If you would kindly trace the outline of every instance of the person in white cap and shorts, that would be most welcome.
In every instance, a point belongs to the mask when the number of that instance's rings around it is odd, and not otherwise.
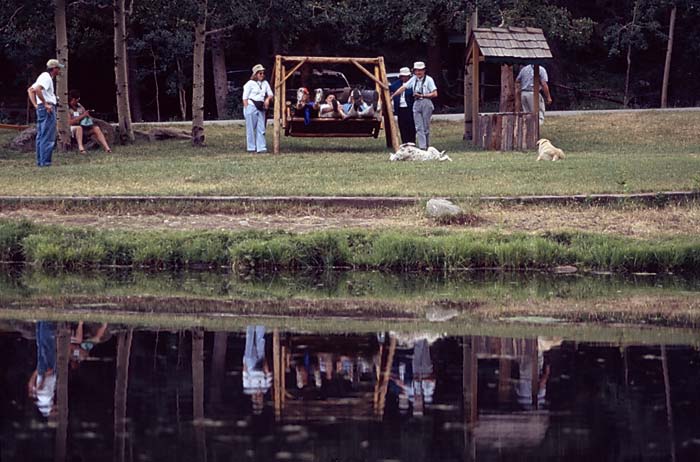
[[[34,84],[29,87],[27,91],[31,103],[36,110],[37,122],[36,150],[37,162],[37,166],[42,167],[46,167],[51,165],[52,155],[56,142],[56,112],[57,98],[55,94],[53,79],[60,74],[61,71],[65,66],[56,59],[50,59],[45,66],[47,70],[40,75]]]
[[[429,137],[430,135],[430,121],[434,108],[432,100],[438,96],[437,88],[432,78],[426,74],[426,67],[424,62],[420,61],[416,61],[413,66],[414,70],[414,75],[396,91],[392,94],[392,98],[400,95],[408,89],[412,90],[414,99],[413,110],[413,116],[415,125],[417,144],[420,149],[427,149],[430,145]]]
[[[269,84],[265,79],[265,68],[260,64],[256,64],[252,69],[252,75],[248,82],[244,85],[242,98],[244,107],[243,111],[246,124],[246,135],[247,151],[252,152],[263,153],[267,152],[265,135],[266,125],[266,113],[273,97],[273,93]]]
[[[415,124],[413,116],[413,106],[414,102],[413,93],[411,88],[407,88],[404,92],[393,98],[394,108],[394,112],[397,116],[402,143],[415,143],[416,139],[416,133]],[[409,67],[402,67],[399,72],[399,80],[397,80],[390,85],[390,91],[393,93],[402,85],[409,81],[412,75]]]

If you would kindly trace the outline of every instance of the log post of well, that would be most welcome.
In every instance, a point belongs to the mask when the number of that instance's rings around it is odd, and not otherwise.
[[[537,122],[535,125],[536,129],[536,139],[539,139],[539,115],[540,105],[539,101],[540,87],[540,79],[539,75],[540,69],[538,64],[534,64],[533,67],[533,112]]]

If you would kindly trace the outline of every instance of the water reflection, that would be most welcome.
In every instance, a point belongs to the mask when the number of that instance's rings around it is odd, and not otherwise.
[[[562,460],[696,460],[700,455],[700,354],[695,348],[582,343],[544,336],[528,338],[456,337],[410,332],[351,333],[331,335],[282,331],[252,324],[242,333],[144,330],[115,324],[38,322],[0,324],[0,413],[0,460],[86,460],[92,453],[119,461],[145,460],[198,461],[227,460],[379,461]]]

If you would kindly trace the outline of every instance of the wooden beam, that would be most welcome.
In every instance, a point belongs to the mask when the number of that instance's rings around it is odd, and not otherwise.
[[[280,124],[282,116],[284,100],[285,100],[285,95],[276,91],[274,96],[273,113],[273,154],[280,154]],[[276,85],[281,81],[282,71],[282,63],[281,56],[277,55],[275,58],[275,62],[273,76],[276,88],[280,88]]]
[[[387,140],[387,147],[391,147],[395,152],[398,151],[400,145],[399,132],[396,119],[394,118],[393,105],[388,86],[379,93],[383,98],[384,127]],[[384,81],[388,81],[384,59],[382,57],[378,66],[380,74],[380,78]]]
[[[306,63],[306,61],[302,61],[293,66],[289,72],[283,72],[284,76],[279,82],[275,85],[276,89],[275,91],[285,83],[287,79],[293,75],[300,67]]]
[[[277,420],[280,420],[282,415],[282,402],[284,393],[282,387],[282,376],[284,373],[282,366],[282,354],[280,346],[280,334],[278,329],[274,329],[273,332],[273,398],[275,414]]]
[[[472,48],[472,99],[472,136],[473,144],[476,145],[479,134],[478,126],[479,102],[479,48],[475,41],[472,41]]]
[[[539,65],[534,63],[533,68],[533,109],[534,115],[537,121],[535,125],[536,129],[536,134],[535,139],[538,140],[539,138],[539,100],[540,88]]]
[[[311,63],[341,64],[348,63],[352,60],[354,60],[362,64],[378,64],[380,59],[379,57],[373,58],[351,57],[332,57],[310,56],[282,56],[282,62],[290,62],[305,61]]]
[[[382,88],[388,89],[388,85],[385,83],[381,81],[371,73],[355,59],[353,58],[349,61],[354,65],[363,73],[368,77],[373,80],[376,84]]]

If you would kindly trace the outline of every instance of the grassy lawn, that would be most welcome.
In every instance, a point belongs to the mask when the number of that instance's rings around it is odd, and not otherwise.
[[[700,188],[700,112],[658,113],[632,113],[549,118],[541,133],[567,152],[565,162],[535,163],[535,153],[506,153],[474,151],[462,141],[462,123],[433,123],[433,144],[440,149],[445,149],[455,162],[440,163],[390,163],[383,139],[317,139],[283,138],[283,155],[251,155],[244,152],[244,131],[242,127],[207,127],[207,148],[195,150],[186,142],[171,141],[116,148],[111,156],[95,151],[84,157],[76,153],[55,154],[54,166],[48,169],[35,168],[33,154],[20,154],[0,147],[0,195],[137,195],[142,194],[171,195],[389,195],[470,197],[484,195],[557,194],[683,190]],[[13,133],[0,131],[0,145],[4,146]]]

